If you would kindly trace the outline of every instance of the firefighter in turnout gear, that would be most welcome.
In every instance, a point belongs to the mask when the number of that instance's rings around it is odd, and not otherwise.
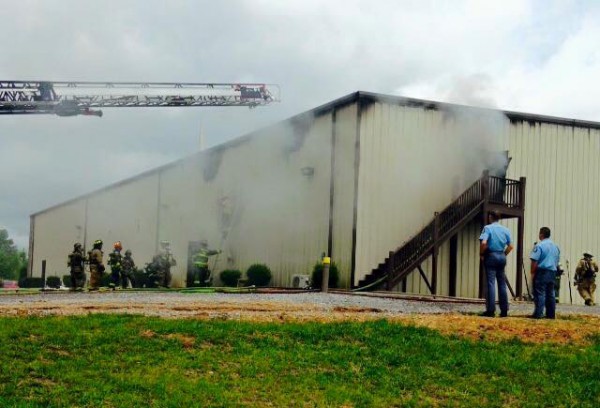
[[[155,276],[156,278],[154,283],[158,287],[164,287],[169,288],[171,283],[172,276],[170,271],[171,267],[176,265],[176,262],[172,255],[169,241],[161,241],[161,252],[154,256],[152,263],[153,268],[155,271]]]
[[[96,240],[93,244],[93,249],[89,252],[88,257],[90,268],[90,286],[89,290],[94,291],[98,290],[100,286],[100,282],[105,269],[103,262],[103,254],[102,250],[103,240]]]
[[[121,263],[122,269],[121,273],[122,279],[122,288],[125,289],[128,287],[129,283],[131,283],[132,288],[137,286],[136,285],[134,273],[136,269],[134,261],[132,257],[132,253],[129,249],[125,251],[125,255]]]
[[[209,250],[207,240],[201,240],[199,251],[192,256],[193,267],[192,272],[188,277],[187,282],[187,287],[196,286],[206,287],[211,285],[212,279],[210,271],[208,268],[208,264],[209,256],[219,254],[223,251],[217,250]]]
[[[74,248],[72,253],[68,255],[68,260],[67,264],[70,268],[71,284],[71,291],[82,291],[84,287],[86,279],[85,275],[84,266],[85,258],[82,246],[80,243],[75,243]]]
[[[122,265],[122,258],[123,258],[121,254],[122,246],[120,241],[118,241],[113,244],[114,251],[109,254],[109,258],[108,263],[111,268],[111,280],[109,284],[110,288],[114,291],[119,284],[121,279]]]
[[[585,305],[592,306],[595,304],[594,299],[594,293],[596,288],[595,279],[597,273],[599,269],[598,264],[593,259],[593,255],[588,252],[583,253],[584,258],[580,260],[575,273],[575,284],[577,287],[580,294],[585,301]]]

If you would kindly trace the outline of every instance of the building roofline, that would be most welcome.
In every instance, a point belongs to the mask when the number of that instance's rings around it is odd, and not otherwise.
[[[479,107],[461,104],[442,102],[399,96],[375,93],[363,91],[358,92],[360,100],[381,101],[389,103],[393,103],[405,106],[417,106],[424,107],[428,109],[453,108],[457,107],[472,110],[477,110],[495,112],[503,112],[509,120],[557,124],[575,127],[583,127],[587,128],[600,129],[600,122],[552,116],[490,108]]]
[[[504,113],[509,120],[557,124],[567,126],[600,129],[600,122],[566,118],[480,107],[421,99],[363,91],[358,91],[343,96],[334,100],[265,127],[256,130],[202,151],[191,154],[161,166],[146,171],[68,200],[31,214],[31,218],[37,216],[66,205],[82,200],[111,189],[122,186],[153,174],[159,174],[163,171],[195,158],[209,155],[214,152],[229,148],[248,141],[269,129],[274,128],[284,123],[311,117],[320,116],[358,101],[373,102],[378,101],[405,106],[423,107],[427,109],[462,108],[472,110],[478,110],[498,112]]]

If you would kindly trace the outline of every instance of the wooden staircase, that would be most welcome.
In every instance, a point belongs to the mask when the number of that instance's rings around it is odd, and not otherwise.
[[[382,289],[391,290],[416,269],[418,270],[433,295],[437,293],[437,269],[438,253],[440,246],[453,237],[468,224],[479,217],[482,222],[487,220],[487,214],[492,211],[498,211],[502,218],[519,218],[519,225],[517,249],[517,271],[521,271],[523,254],[522,244],[524,226],[523,222],[525,198],[525,177],[518,180],[490,176],[488,172],[484,172],[481,178],[474,183],[453,202],[440,212],[434,214],[433,218],[424,228],[401,246],[393,251],[389,252],[389,256],[360,281],[354,291],[361,291]],[[430,256],[432,257],[432,278],[430,282],[420,265]],[[517,274],[516,296],[522,296],[521,273]],[[480,284],[480,298],[484,286]],[[451,244],[451,250],[456,251],[456,243],[453,249]]]

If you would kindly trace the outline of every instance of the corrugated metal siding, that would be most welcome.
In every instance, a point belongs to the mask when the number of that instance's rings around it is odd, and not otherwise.
[[[348,288],[351,284],[350,279],[352,260],[352,237],[354,218],[355,168],[355,149],[357,134],[357,104],[352,104],[337,111],[336,115],[335,130],[336,137],[335,144],[334,173],[333,171],[334,185],[332,247],[332,259],[337,265],[340,272],[340,286]]]
[[[317,117],[309,124],[299,125],[294,128],[287,125],[278,127],[234,149],[224,150],[221,167],[214,183],[226,190],[234,191],[237,196],[235,200],[238,204],[236,222],[225,245],[234,261],[232,265],[244,269],[252,263],[259,262],[268,264],[274,273],[272,285],[290,286],[292,274],[310,274],[313,265],[327,249],[328,242],[331,165],[331,145],[332,119],[330,114]],[[311,175],[303,174],[311,169],[315,172]]]
[[[35,244],[32,260],[32,266],[31,275],[35,277],[41,276],[42,260],[47,260],[46,271],[47,276],[57,276],[61,277],[67,273],[67,255],[72,251],[74,242],[83,242],[85,223],[85,200],[73,202],[50,213],[41,214],[35,218],[34,240]]]
[[[93,241],[97,239],[103,239],[105,255],[112,250],[112,243],[118,240],[122,241],[124,248],[132,250],[137,263],[141,266],[150,259],[154,252],[156,232],[157,175],[153,175],[130,183],[122,184],[114,188],[39,214],[35,216],[35,231],[32,276],[41,276],[41,259],[47,259],[47,275],[58,273],[62,275],[67,274],[66,257],[72,250],[74,242],[82,242],[87,250],[91,250]],[[88,239],[84,244],[84,234]]]
[[[533,243],[538,240],[539,227],[548,226],[552,231],[552,238],[561,248],[564,267],[569,260],[572,281],[575,266],[584,250],[590,250],[597,255],[600,242],[597,231],[600,220],[600,211],[597,206],[600,199],[600,130],[536,122],[517,121],[510,128],[510,153],[513,158],[509,171],[509,177],[515,178],[521,176],[527,177],[527,196],[525,220],[525,247],[526,269],[529,274],[528,254]],[[560,302],[569,303],[568,278],[564,276],[561,282]],[[579,304],[584,303],[573,286],[573,302]]]
[[[166,240],[170,242],[174,257],[178,264],[172,269],[173,281],[173,286],[185,286],[189,241],[207,240],[211,248],[220,248],[220,237],[218,227],[218,212],[217,208],[218,196],[214,186],[204,182],[203,175],[202,160],[197,157],[190,160],[185,160],[160,172],[159,223],[156,242]]]
[[[158,177],[156,173],[99,193],[88,197],[87,224],[87,241],[86,250],[91,250],[93,241],[101,238],[104,242],[105,264],[108,253],[112,251],[112,244],[116,241],[121,241],[125,250],[132,249],[133,257],[139,267],[143,267],[145,263],[150,261],[154,253],[156,238],[157,216],[157,193]]]
[[[134,252],[134,258],[140,266],[152,259],[160,240],[169,240],[178,264],[173,270],[173,285],[183,285],[187,268],[188,242],[207,238],[213,248],[224,248],[215,272],[230,267],[244,270],[253,262],[267,263],[273,271],[272,285],[290,285],[293,273],[309,274],[322,253],[327,252],[330,196],[332,114],[326,114],[315,118],[309,118],[301,123],[287,123],[267,129],[262,134],[208,154],[195,156],[141,177],[91,195],[82,200],[53,208],[34,217],[35,227],[34,274],[40,267],[41,259],[48,259],[48,270],[59,269],[66,272],[65,259],[77,237],[75,228],[65,228],[66,225],[84,225],[84,201],[88,202],[87,234],[88,246],[96,239],[105,240],[105,252],[110,251],[112,242],[119,240]],[[233,209],[232,221],[227,238],[223,239],[221,199],[229,198]]]
[[[379,103],[374,103],[362,111],[360,130],[360,156],[355,284],[388,256],[389,251],[403,244],[432,219],[435,211],[440,211],[448,205],[474,181],[480,176],[468,156],[473,156],[462,135],[463,127],[460,114],[422,108]],[[441,254],[438,287],[447,289],[448,248],[444,247]],[[426,288],[417,273],[409,278],[409,290],[422,293]],[[498,150],[505,143],[498,143]]]

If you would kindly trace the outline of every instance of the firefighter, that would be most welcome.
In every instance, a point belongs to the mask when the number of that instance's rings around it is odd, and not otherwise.
[[[108,263],[111,268],[111,280],[109,286],[112,290],[116,290],[116,286],[118,288],[121,277],[122,267],[122,254],[121,256],[122,245],[120,241],[118,241],[113,244],[113,252],[110,253]]]
[[[72,253],[68,255],[68,260],[67,264],[70,268],[71,284],[71,291],[82,291],[84,287],[86,279],[85,275],[84,266],[85,257],[83,251],[81,243],[75,243],[74,248]]]
[[[103,242],[102,240],[96,240],[93,244],[93,249],[89,252],[88,256],[90,268],[90,286],[89,290],[94,291],[99,290],[100,284],[101,279],[105,269],[103,262],[103,254],[102,250]]]
[[[176,262],[172,255],[169,241],[161,241],[160,246],[161,246],[161,250],[158,254],[154,256],[152,263],[153,267],[156,271],[156,275],[155,285],[158,287],[164,287],[169,288],[171,283],[172,276],[170,271],[171,267],[176,265]]]
[[[122,269],[121,273],[122,279],[122,288],[125,289],[128,287],[129,283],[131,283],[132,288],[137,286],[136,285],[134,273],[136,269],[134,261],[132,257],[132,251],[128,249],[125,253],[125,255],[121,263]]]
[[[595,279],[597,273],[599,269],[598,264],[593,259],[593,255],[588,252],[583,253],[584,258],[579,261],[575,274],[575,284],[577,287],[580,294],[585,301],[585,305],[591,306],[595,305],[594,298],[594,293],[596,288]]]
[[[209,256],[219,254],[223,251],[217,250],[209,250],[207,240],[201,240],[199,251],[195,253],[192,258],[193,266],[192,273],[188,276],[187,283],[187,287],[198,285],[203,287],[210,286],[212,279],[208,265]]]

